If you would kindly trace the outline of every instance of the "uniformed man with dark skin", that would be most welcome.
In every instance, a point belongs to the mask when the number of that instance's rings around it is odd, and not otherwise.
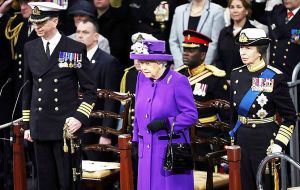
[[[289,89],[284,74],[279,70],[269,65],[265,61],[265,55],[270,41],[263,29],[253,28],[248,28],[241,31],[237,42],[240,46],[240,52],[241,60],[245,65],[234,69],[231,75],[231,121],[232,131],[230,131],[230,135],[234,140],[235,143],[241,147],[241,165],[240,169],[242,190],[251,190],[256,189],[256,177],[258,166],[267,154],[281,152],[286,148],[292,135],[296,120],[297,119],[294,106],[289,93]],[[269,172],[265,172],[263,176],[263,189],[275,189],[271,182],[271,167],[269,167]],[[283,119],[276,120],[275,114],[277,114]]]
[[[30,19],[39,38],[25,44],[24,49],[24,63],[25,67],[24,76],[25,79],[23,95],[23,105],[24,139],[33,141],[37,166],[37,178],[39,190],[67,190],[71,189],[72,183],[72,176],[69,160],[70,154],[64,154],[63,129],[67,128],[68,133],[76,135],[79,134],[82,127],[88,125],[89,117],[96,100],[96,86],[94,77],[93,77],[90,63],[86,55],[87,53],[86,47],[83,43],[77,42],[61,34],[57,29],[59,11],[64,8],[52,2],[30,2],[29,4],[33,9]],[[78,98],[79,86],[83,94],[82,101]]]
[[[182,45],[184,50],[183,55],[183,59],[184,65],[178,68],[177,71],[183,74],[189,78],[190,83],[192,87],[195,100],[199,102],[203,102],[216,99],[229,100],[229,85],[226,80],[225,75],[225,71],[221,70],[216,67],[212,65],[206,65],[204,62],[207,50],[211,39],[204,35],[198,32],[191,30],[185,30],[183,33],[184,37],[184,41]],[[198,114],[199,122],[203,124],[215,122],[220,120],[224,122],[229,122],[229,115],[225,111],[210,107],[211,108],[198,109]],[[201,128],[196,128],[196,134],[198,137],[229,136],[216,130]],[[203,155],[212,151],[212,150],[209,144],[205,145],[199,145],[199,148],[197,148],[198,154]]]

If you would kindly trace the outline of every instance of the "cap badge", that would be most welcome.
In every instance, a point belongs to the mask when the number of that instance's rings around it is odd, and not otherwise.
[[[248,38],[245,34],[246,33],[241,33],[243,34],[240,34],[239,38],[239,42],[244,42],[244,43],[248,42],[249,39]]]
[[[41,14],[41,12],[37,6],[35,6],[32,12],[33,16],[34,15],[40,16]]]
[[[191,37],[190,36],[189,34],[187,37],[187,38],[189,41]]]

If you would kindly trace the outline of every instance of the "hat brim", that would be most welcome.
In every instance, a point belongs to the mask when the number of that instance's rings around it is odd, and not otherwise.
[[[238,37],[237,39],[236,37],[235,43],[241,46],[256,46],[269,45],[271,41],[269,38],[262,38],[246,42],[240,42]]]
[[[52,17],[57,17],[59,16],[59,12],[55,11],[47,11],[49,12],[39,15],[34,15],[32,14],[29,19],[30,22],[43,22],[51,18]]]
[[[96,15],[91,13],[87,11],[81,10],[76,10],[72,11],[72,10],[68,12],[68,15],[84,15],[92,17],[95,17]]]
[[[141,60],[149,60],[166,61],[171,61],[173,60],[173,56],[168,54],[140,54],[130,53],[130,59]]]

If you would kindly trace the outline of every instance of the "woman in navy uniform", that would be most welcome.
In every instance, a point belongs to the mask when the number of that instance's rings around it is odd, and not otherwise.
[[[30,20],[34,24],[36,33],[40,38],[36,39],[25,44],[24,51],[24,62],[25,67],[24,76],[26,85],[24,89],[23,100],[24,139],[33,141],[37,166],[38,189],[47,190],[55,190],[53,189],[67,190],[71,189],[71,178],[69,165],[64,156],[63,147],[63,131],[64,125],[68,125],[68,131],[72,134],[77,134],[82,125],[86,126],[89,120],[89,116],[96,100],[96,87],[89,61],[86,56],[86,46],[67,37],[59,33],[57,29],[58,19],[58,11],[62,9],[59,5],[49,2],[32,2],[28,4],[34,8]],[[78,95],[78,83],[83,93],[83,98],[81,104]]]
[[[231,137],[236,137],[236,143],[241,146],[241,181],[243,190],[251,190],[256,189],[255,178],[259,164],[266,155],[268,149],[268,153],[280,152],[285,149],[291,137],[295,124],[296,118],[295,109],[290,96],[288,87],[284,76],[281,71],[271,66],[267,65],[263,58],[270,40],[262,29],[253,28],[249,28],[241,31],[240,35],[237,42],[240,46],[240,53],[244,66],[234,69],[231,75],[231,99],[232,119],[231,121],[233,129],[230,133]],[[272,189],[268,176],[264,181],[264,189]],[[280,115],[282,121],[279,125],[275,121],[275,113]]]

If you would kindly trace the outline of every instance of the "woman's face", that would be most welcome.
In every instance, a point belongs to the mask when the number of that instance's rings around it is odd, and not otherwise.
[[[144,75],[148,78],[158,79],[159,78],[161,73],[160,72],[163,66],[164,65],[160,64],[158,61],[142,60],[144,61],[139,61],[140,69]]]
[[[241,46],[240,49],[240,54],[242,61],[245,65],[249,65],[255,62],[255,61],[261,57],[261,55],[258,51],[256,46]]]
[[[233,0],[229,7],[230,12],[230,16],[233,21],[240,21],[246,18],[248,13],[248,12],[242,3],[241,0]]]

